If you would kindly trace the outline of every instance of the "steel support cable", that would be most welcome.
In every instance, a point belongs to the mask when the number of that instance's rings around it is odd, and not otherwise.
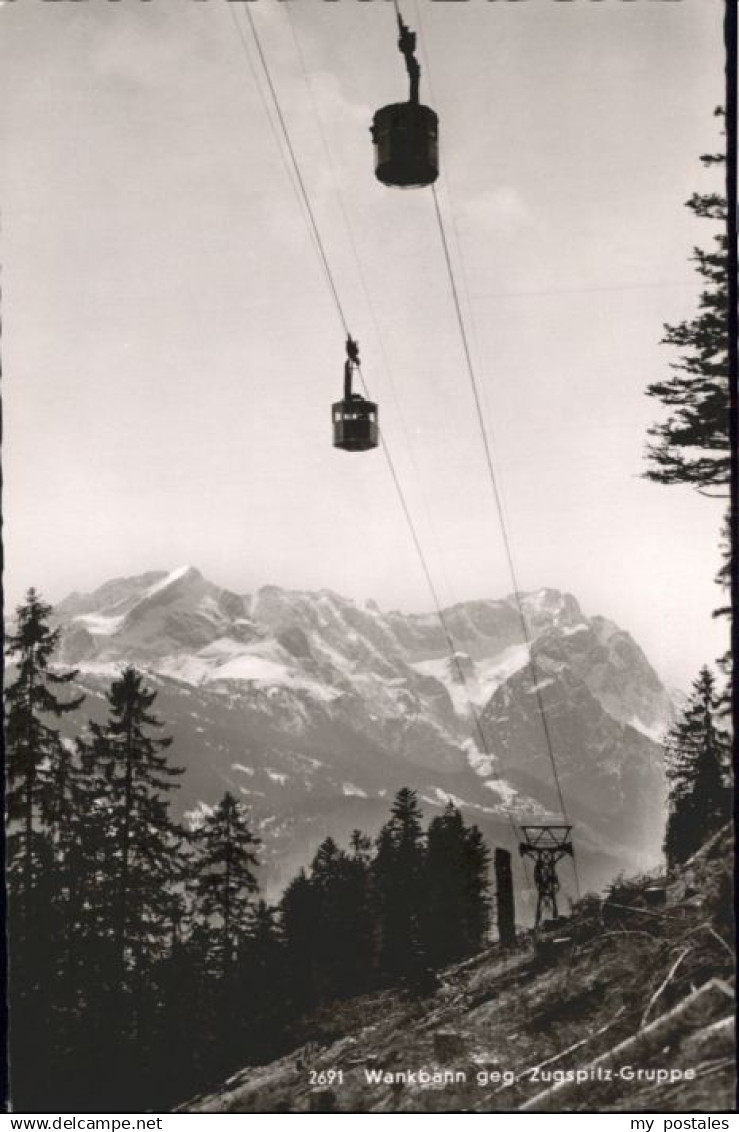
[[[333,276],[304,180],[301,172],[283,113],[250,8],[247,3],[245,10],[260,60],[295,173],[300,191],[310,223],[322,266],[344,330],[347,335],[351,337],[346,317]]]
[[[436,186],[432,185],[435,210],[457,318],[462,340],[467,368],[473,391],[476,411],[484,446],[486,461],[493,492],[497,514],[523,636],[529,652],[529,664],[534,680],[536,699],[561,810],[567,820],[567,814],[556,765],[553,746],[539,688],[536,666],[532,654],[532,643],[519,594],[519,589],[505,511],[503,496],[499,486],[500,473],[495,471],[491,443],[488,436],[489,428],[485,421],[481,400],[457,285],[453,269],[450,251],[442,216]],[[453,232],[462,270],[462,280],[471,324],[474,333],[474,316],[463,259],[461,243],[450,198],[450,207]],[[430,91],[431,83],[429,56],[418,0],[414,0],[421,44]],[[442,174],[445,183],[448,178]]]
[[[482,749],[490,760],[490,752],[478,717],[473,706],[461,668],[457,665],[466,693],[470,712],[475,722],[476,729],[481,739]],[[431,76],[420,12],[417,0],[415,0],[415,7],[420,38],[420,43],[426,69],[427,81],[433,99],[433,92],[431,84]],[[437,549],[445,578],[446,574],[444,560],[439,548],[434,526],[432,521],[430,522],[432,533],[437,544]],[[527,859],[523,857],[520,861],[528,886],[531,882],[528,873]],[[398,22],[403,22],[398,0],[393,0],[394,9]],[[517,842],[520,838],[520,834],[509,812],[509,817]],[[442,621],[442,615],[437,602],[437,611]],[[471,312],[471,303],[468,296],[468,303]],[[451,586],[447,580],[447,585],[451,593]],[[459,237],[457,241],[459,246]]]
[[[347,209],[340,190],[334,161],[310,80],[305,58],[289,5],[285,10],[300,63],[302,73],[318,128],[358,275],[369,311],[400,420],[414,472],[420,478],[413,456],[410,440],[393,379],[385,345],[362,266]],[[434,603],[436,613],[446,640],[448,650],[462,685],[481,750],[492,763],[492,758],[480,720],[475,709],[464,672],[457,658],[457,649],[443,611],[443,607],[424,554],[416,526],[413,520],[389,449],[381,431],[380,441],[399,500]],[[434,524],[422,491],[421,496],[437,550],[440,565],[450,593],[451,589]],[[516,843],[520,842],[520,834],[510,809],[505,810]],[[366,397],[371,398],[370,391],[360,365],[358,371]],[[526,858],[521,858],[520,862],[527,885],[531,885]],[[400,16],[397,0],[394,0],[396,12]]]
[[[449,204],[453,242],[455,246],[461,271],[462,288],[471,332],[472,352],[479,361],[481,355],[471,295],[461,241],[452,199],[451,182],[446,166],[442,164],[439,179],[444,186]],[[418,30],[421,51],[423,58],[432,105],[435,101],[430,64],[430,57],[419,0],[413,0]],[[487,426],[491,441],[491,448],[495,450],[495,435],[490,420],[492,416],[484,385],[481,385],[481,393],[488,420]],[[496,470],[496,475],[500,488],[500,496],[505,511],[505,494],[503,488],[502,472],[499,465]]]
[[[334,162],[310,81],[304,56],[288,4],[286,11],[303,76],[326,156],[336,194],[360,281],[379,343],[385,367],[399,414],[409,452],[417,476],[418,472],[413,460],[410,442],[395,388],[384,342],[375,313],[345,204],[339,188]],[[443,611],[443,607],[424,554],[419,535],[406,500],[394,462],[384,437],[381,432],[380,443],[425,576],[446,641],[451,660],[455,667],[467,699],[469,711],[479,738],[481,748],[488,759],[492,759],[479,718],[474,707],[464,672],[457,658],[457,649]],[[360,365],[358,371],[366,397],[371,398],[370,391]],[[510,811],[506,811],[515,839],[519,841],[520,835]],[[430,527],[438,545],[432,519],[428,514]],[[528,877],[525,858],[522,862],[527,881]],[[397,0],[394,1],[396,12],[400,16]],[[440,553],[440,563],[444,571],[443,559]]]
[[[315,235],[306,214],[304,201],[295,178],[294,171],[284,152],[284,144],[270,113],[269,107],[255,69],[243,30],[236,16],[234,6],[229,2],[228,9],[231,16],[250,70],[252,78],[279,154],[308,233],[311,243],[316,246]]]
[[[310,200],[266,58],[251,12],[247,6],[246,13],[289,154],[291,159],[320,260],[345,333],[349,336],[348,325]],[[381,434],[381,447],[387,461],[393,482],[429,587],[438,617],[444,633],[451,659],[454,664],[467,695],[469,706],[485,755],[492,761],[479,718],[473,706],[463,669],[459,662],[452,636],[442,610],[441,604],[393,461],[387,443]],[[506,808],[507,816],[517,841],[519,836],[518,830],[510,810]],[[370,395],[361,367],[356,367],[368,399]],[[240,36],[245,51],[248,56],[244,39]],[[527,877],[526,864],[522,862]]]
[[[492,757],[486,739],[480,718],[471,698],[464,671],[458,658],[458,654],[449,625],[443,611],[435,585],[427,564],[424,553],[389,450],[382,436],[381,445],[387,460],[389,469],[399,497],[432,597],[437,615],[445,637],[449,654],[465,692],[470,712],[480,743],[480,747],[488,759],[492,762]],[[519,839],[519,831],[510,809],[506,808],[506,814],[517,842]],[[362,376],[362,384],[366,386]]]
[[[288,2],[284,7],[298,55],[305,84],[316,120],[331,176],[333,187],[339,206],[363,294],[365,298],[376,338],[379,346],[384,368],[402,430],[403,437],[413,471],[418,482],[422,484],[422,477],[414,456],[411,439],[397,391],[384,339],[361,261],[350,217],[340,188],[335,164],[318,105],[313,90],[304,54],[292,14],[291,6]],[[443,578],[450,598],[449,604],[454,604],[453,590],[448,576],[439,538],[424,492],[421,487],[420,495],[426,519],[430,529]]]
[[[461,307],[451,265],[451,257],[445,235],[436,189],[433,185],[435,207],[454,298],[457,315],[465,346],[465,354],[475,394],[475,402],[485,447],[486,457],[494,492],[499,520],[514,589],[514,593],[523,633],[528,649],[537,702],[561,808],[567,821],[567,813],[556,767],[556,762],[537,676],[537,669],[532,653],[532,646],[519,593],[515,569],[502,490],[500,486],[501,472],[494,470],[492,448],[494,444],[492,425],[486,425],[481,404],[477,397],[478,389],[474,375]],[[456,222],[447,175],[442,171],[442,178],[448,193],[453,235],[461,268],[462,281],[473,338],[476,338],[474,312],[465,266],[461,240]],[[429,88],[433,96],[430,64],[419,0],[414,0],[414,6]],[[579,875],[576,862],[573,856],[573,870],[578,899],[580,895]],[[567,660],[563,650],[558,644],[560,655]],[[484,385],[481,389],[484,398]]]
[[[469,378],[482,439],[487,467],[509,572],[514,591],[514,597],[524,640],[528,649],[529,659],[528,664],[531,674],[536,701],[559,804],[563,816],[569,825],[569,820],[556,762],[556,757],[539,684],[539,673],[533,653],[532,641],[525,615],[509,536],[482,408],[477,381],[473,364],[445,229],[435,186],[432,186],[433,201],[458,324]],[[578,900],[581,895],[576,863],[573,855],[573,864]]]
[[[492,451],[494,444],[494,433],[491,425],[485,423],[481,405],[476,399],[476,406],[485,444],[487,460],[496,499],[496,505],[507,554],[512,565],[513,560],[502,488],[500,484],[503,472],[494,470]],[[567,821],[567,816],[554,758],[554,752],[550,737],[532,653],[532,645],[528,638],[527,626],[519,596],[519,588],[515,578],[515,571],[511,568],[515,598],[525,640],[528,646],[531,668],[539,712],[550,756],[561,807]],[[474,313],[466,272],[461,240],[452,203],[448,176],[442,169],[442,178],[448,194],[453,234],[462,274],[462,281],[473,338],[477,340]],[[457,311],[457,315],[466,345],[466,354],[474,389],[475,382],[471,365],[471,352],[467,346],[462,313],[451,268],[451,259],[441,220],[441,214],[435,185],[433,188],[436,210]],[[428,51],[419,0],[413,0],[429,87],[433,98],[431,71]],[[579,899],[581,894],[577,864],[573,855],[573,869],[576,891]],[[566,660],[563,650],[558,644],[560,655]],[[484,399],[485,391],[482,385],[481,390]],[[490,410],[486,402],[488,414]]]

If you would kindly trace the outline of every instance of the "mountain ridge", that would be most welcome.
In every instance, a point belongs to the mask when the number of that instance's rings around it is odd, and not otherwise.
[[[654,857],[664,800],[664,780],[657,737],[673,718],[669,695],[633,637],[605,617],[584,615],[574,595],[549,588],[520,595],[532,648],[523,641],[515,596],[456,603],[443,613],[457,652],[451,659],[446,634],[435,613],[383,612],[375,602],[358,603],[327,589],[306,592],[266,584],[250,596],[216,586],[193,566],[108,580],[90,594],[72,593],[55,607],[61,634],[60,662],[80,667],[79,684],[90,693],[93,714],[104,709],[103,688],[127,662],[142,667],[159,693],[158,710],[174,734],[176,752],[188,769],[178,805],[193,816],[227,788],[244,797],[270,830],[268,853],[276,857],[282,844],[290,867],[312,850],[322,833],[346,834],[342,813],[376,829],[393,790],[406,783],[416,787],[426,806],[441,806],[449,798],[467,810],[501,842],[509,815],[532,822],[559,813],[535,692],[542,697],[570,816],[593,855],[626,853],[631,864],[646,865]],[[320,830],[322,811],[335,825]],[[476,720],[486,736],[483,748]]]

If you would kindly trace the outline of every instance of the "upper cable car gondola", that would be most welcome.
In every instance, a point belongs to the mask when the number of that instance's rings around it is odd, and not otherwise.
[[[375,151],[375,174],[384,185],[406,188],[427,186],[435,182],[439,173],[438,150],[438,117],[431,108],[420,103],[419,98],[420,65],[415,57],[416,35],[407,27],[398,12],[399,39],[398,46],[405,59],[410,83],[410,97],[408,102],[387,105],[375,113],[371,130]]]
[[[344,367],[344,399],[332,404],[333,446],[348,451],[363,451],[378,447],[379,442],[378,411],[377,404],[352,391],[352,381],[354,369],[360,365],[358,344],[348,337],[346,344],[347,356]]]

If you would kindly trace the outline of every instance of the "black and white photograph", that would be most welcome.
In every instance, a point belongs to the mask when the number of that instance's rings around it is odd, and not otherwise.
[[[131,1128],[165,1128],[183,1114],[666,1114],[662,1128],[727,1128],[736,1103],[732,647],[732,549],[736,543],[736,331],[735,0],[0,0],[0,284],[2,288],[6,982],[8,1114],[122,1114]]]

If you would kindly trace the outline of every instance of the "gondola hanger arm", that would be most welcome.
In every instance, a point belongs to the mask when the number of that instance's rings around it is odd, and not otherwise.
[[[416,33],[411,31],[397,11],[397,17],[399,32],[398,47],[404,57],[410,83],[410,102],[419,103],[419,86],[421,70],[420,65],[415,56],[416,42]]]

